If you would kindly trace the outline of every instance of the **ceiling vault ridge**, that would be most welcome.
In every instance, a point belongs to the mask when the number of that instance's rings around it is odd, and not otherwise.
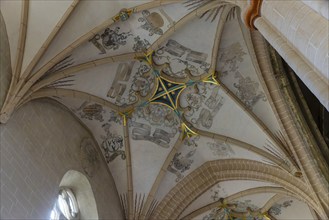
[[[13,21],[12,27],[18,35],[10,43],[13,53],[11,80],[0,111],[0,124],[6,123],[14,112],[29,102],[37,99],[48,98],[64,106],[91,136],[109,174],[112,178],[124,218],[129,220],[142,219],[195,219],[202,214],[213,217],[207,213],[213,211],[224,219],[252,219],[275,220],[272,208],[287,200],[298,200],[322,218],[327,217],[329,208],[328,185],[318,160],[309,142],[310,138],[297,122],[294,109],[278,73],[278,55],[255,28],[253,22],[260,15],[263,0],[153,0],[146,3],[116,3],[84,4],[82,0],[72,0],[55,6],[45,21],[37,21],[44,14],[37,10],[48,5],[35,6],[33,0],[21,0],[19,7],[21,13]],[[97,13],[90,21],[81,24],[78,19],[85,13]],[[252,98],[265,97],[263,101],[255,100],[250,108],[244,100],[244,94]],[[246,206],[238,209],[238,203],[247,199],[254,204],[245,202]],[[128,5],[113,16],[113,8],[123,6]],[[116,157],[116,146],[125,158]],[[257,86],[241,81],[248,78]],[[105,6],[98,15],[99,5]],[[35,32],[35,26],[45,32]],[[114,155],[113,159],[108,160],[108,155]],[[11,35],[12,30],[8,31],[4,34]],[[240,47],[234,51],[235,43]],[[244,30],[243,24],[250,28]],[[71,36],[73,30],[79,30]],[[250,91],[255,86],[257,91]]]
[[[120,11],[117,15],[107,21],[96,27],[79,38],[69,46],[50,60],[49,62],[42,67],[33,75],[26,81],[25,79],[20,81],[19,80],[19,84],[24,84],[17,87],[15,87],[13,92],[14,98],[7,105],[3,105],[3,110],[2,108],[1,113],[0,122],[6,122],[10,116],[13,111],[19,106],[31,99],[21,100],[32,86],[51,68],[59,62],[71,52],[80,45],[84,42],[89,39],[98,32],[108,26],[112,25],[113,23],[118,21],[117,17],[120,15]],[[154,49],[159,47],[159,44],[172,34],[177,29],[182,26],[196,16],[200,16],[201,15],[208,10],[209,10],[223,4],[220,0],[212,1],[212,2],[194,10],[184,17],[171,27],[149,47],[147,54],[148,53],[152,52]],[[161,5],[174,3],[177,1],[153,1],[155,2],[146,3],[127,10],[131,10],[135,13],[145,9],[149,9],[155,7],[159,4]]]
[[[18,44],[17,49],[16,58],[14,66],[14,72],[13,74],[15,77],[14,81],[19,79],[21,71],[23,59],[24,58],[25,48],[26,38],[28,25],[29,13],[29,0],[22,2],[23,6],[22,5],[21,20],[19,34]],[[16,84],[18,82],[17,81],[14,83]]]
[[[48,77],[40,81],[36,81],[36,82],[29,90],[18,104],[19,106],[22,103],[26,103],[31,94],[42,88],[47,86],[51,84],[51,83],[69,76],[70,74],[74,73],[78,74],[79,71],[90,68],[100,65],[108,63],[112,63],[129,59],[142,59],[153,53],[153,48],[158,48],[161,42],[165,41],[175,31],[177,27],[183,26],[183,25],[197,16],[196,9],[187,15],[186,15],[171,27],[159,38],[154,42],[144,54],[136,52],[116,55],[95,60],[79,64],[75,66],[53,73]],[[214,69],[216,62],[219,45],[220,34],[221,34],[225,21],[225,19],[220,19],[219,21],[215,39],[215,47],[214,45],[210,70]],[[224,11],[221,15],[221,17],[226,17],[232,7],[227,8],[225,7]],[[198,9],[204,11],[210,10],[208,5],[205,9]],[[131,111],[131,107],[130,109],[124,111]],[[218,7],[218,5],[215,6]]]
[[[174,24],[162,35],[148,48],[146,54],[152,53],[155,50],[159,48],[162,43],[166,40],[175,32],[180,28],[193,19],[200,16],[207,11],[211,9],[219,7],[219,6],[227,4],[228,3],[224,3],[219,0],[215,0],[199,8],[197,8],[190,12],[179,20]]]
[[[22,5],[20,21],[20,26],[18,35],[19,35],[16,55],[13,68],[12,76],[8,92],[7,92],[5,100],[3,105],[2,108],[10,103],[11,100],[13,95],[14,95],[13,90],[15,86],[16,88],[19,79],[22,66],[25,49],[25,46],[27,29],[29,10],[29,0],[25,0],[27,1],[22,1]]]
[[[25,79],[23,79],[18,82],[19,86],[16,85],[12,87],[6,95],[12,97],[3,106],[0,113],[0,122],[3,123],[7,122],[10,116],[16,108],[21,99],[24,95],[31,87],[36,82],[50,69],[55,65],[66,57],[76,48],[86,41],[92,38],[98,32],[120,20],[116,19],[121,12],[111,18],[110,18],[83,35],[78,38],[64,49],[60,52],[32,75]],[[153,8],[163,5],[170,4],[177,2],[180,2],[180,0],[166,1],[161,0],[158,0],[142,4],[126,10],[130,10],[134,13]],[[28,5],[24,7],[26,12],[23,11],[23,14],[28,12]],[[22,28],[26,28],[27,20],[26,22],[22,22],[23,26]],[[28,0],[24,1],[24,5],[28,4]],[[18,77],[13,75],[13,79]],[[23,39],[25,43],[25,35]]]
[[[221,40],[221,36],[224,28],[225,23],[229,14],[231,10],[234,6],[229,4],[230,5],[226,6],[224,4],[224,8],[220,16],[217,29],[216,32],[214,44],[212,50],[212,56],[210,66],[210,71],[215,71],[218,57],[219,49]]]
[[[283,193],[283,194],[278,193],[268,200],[265,205],[261,208],[263,212],[267,211],[277,202],[283,198],[289,196],[294,197],[294,195],[288,192],[287,193]]]
[[[263,67],[263,63],[264,57],[260,57],[256,50],[258,45],[255,44],[254,37],[257,30],[246,30],[242,28],[243,24],[241,19],[239,19],[239,25],[250,56],[255,59],[251,59],[254,67],[256,71],[257,77],[264,91],[269,102],[271,108],[281,128],[282,128],[280,119],[278,115],[277,109],[273,103],[273,98],[270,94],[269,90],[265,81],[262,74],[262,71],[265,71]],[[270,140],[276,144],[282,151],[284,155],[281,154],[279,155],[285,157],[289,164],[293,169],[297,177],[302,175],[299,164],[298,163],[291,150],[291,147],[288,140],[287,141],[287,136],[283,135],[282,131],[279,130],[273,133],[258,116],[248,109],[247,109],[246,113],[250,115],[253,119],[256,119],[257,123],[262,127],[264,132],[272,139]],[[221,87],[228,91],[228,95],[233,97],[235,96],[223,83]],[[259,8],[261,6],[261,2],[251,6],[250,13],[254,10],[253,7]],[[234,102],[236,99],[238,104],[239,102],[242,107],[246,105],[237,98],[233,98]],[[258,16],[258,14],[251,18],[254,19]],[[240,14],[237,16],[241,18]]]
[[[287,162],[289,164],[287,164],[290,168],[291,172],[295,174],[296,176],[300,176],[301,172],[295,160],[291,156],[293,155],[286,149],[289,149],[288,143],[285,140],[280,131],[276,131],[279,133],[273,134],[273,133],[258,116],[249,109],[239,98],[222,83],[221,82],[221,87],[230,98],[248,115],[262,130],[269,138],[270,140],[268,141],[272,142],[278,146],[281,151],[276,154],[273,154],[270,150],[269,152],[275,156],[279,158],[283,157]]]
[[[69,19],[72,13],[77,6],[80,1],[81,0],[74,0],[65,12],[54,28],[50,33],[48,37],[44,43],[42,45],[25,70],[22,73],[21,78],[24,79],[31,76],[33,72],[32,71],[35,66],[39,61],[50,45],[67,20]]]
[[[59,80],[63,79],[72,75],[72,74],[77,75],[81,73],[80,71],[92,68],[101,65],[113,63],[126,60],[133,59],[137,56],[141,56],[142,54],[143,53],[138,53],[132,52],[134,53],[129,53],[112,56],[107,57],[87,62],[79,64],[57,72],[52,73],[52,74],[44,79],[42,79],[34,84],[24,96],[23,100],[30,96],[33,93],[37,91],[42,88],[46,87]]]
[[[140,215],[142,220],[145,219],[146,219],[151,215],[153,210],[152,209],[150,213],[149,210],[151,205],[155,199],[155,195],[159,187],[161,182],[165,175],[167,171],[167,168],[172,160],[174,156],[183,142],[183,132],[181,132],[176,142],[170,152],[167,156],[162,166],[160,171],[157,176],[156,179],[152,185],[152,187],[150,191],[142,211],[141,215]]]
[[[239,19],[239,25],[242,31],[243,37],[249,52],[250,56],[253,58],[252,61],[256,71],[257,76],[269,102],[271,108],[274,113],[275,117],[277,120],[281,129],[283,129],[283,126],[274,103],[274,99],[270,93],[267,83],[266,83],[262,73],[264,71],[269,71],[269,67],[265,68],[264,63],[270,62],[268,56],[264,56],[265,54],[259,52],[259,42],[255,41],[255,37],[257,32],[256,30],[246,30],[242,28],[243,24],[241,19]],[[296,169],[296,176],[301,176],[302,174],[300,167],[291,149],[292,147],[289,141],[288,136],[283,134],[283,133],[280,129],[273,134],[271,131],[271,137],[274,142],[278,144],[278,145],[283,151],[285,155],[291,163],[291,166],[294,166]],[[241,18],[240,14],[237,15]],[[261,120],[259,121],[264,123]],[[252,6],[253,7],[256,5]]]
[[[129,128],[127,124],[127,120],[126,115],[122,115],[123,119],[123,123],[124,141],[125,145],[126,163],[127,176],[128,196],[128,208],[127,212],[128,216],[127,216],[129,220],[133,220],[136,213],[134,213],[134,199],[133,195],[134,195],[132,170],[132,166],[131,153],[129,135]]]
[[[176,219],[179,215],[195,198],[199,196],[215,184],[223,180],[255,180],[269,182],[278,184],[294,195],[297,198],[308,203],[313,209],[320,213],[321,213],[315,198],[315,194],[311,192],[309,187],[304,182],[290,174],[287,173],[278,168],[258,162],[244,159],[228,159],[224,160],[221,160],[206,162],[183,179],[180,184],[176,185],[165,197],[158,206],[156,212],[151,217],[151,219]]]
[[[27,102],[35,99],[48,97],[49,98],[68,97],[82,99],[90,102],[94,102],[102,105],[106,107],[108,107],[116,113],[125,112],[125,109],[97,96],[95,96],[85,92],[70,89],[58,88],[44,88],[34,93],[27,99],[22,103],[20,103],[20,106],[25,104]]]
[[[240,140],[227,136],[198,129],[194,127],[185,119],[183,119],[186,124],[196,133],[201,136],[207,137],[216,140],[220,140],[228,143],[233,144],[239,147],[255,153],[268,159],[273,162],[279,167],[288,172],[292,174],[295,174],[295,170],[291,167],[283,160],[269,152],[268,152],[257,147]]]
[[[25,44],[26,38],[27,24],[29,9],[29,0],[25,0],[27,1],[23,1],[23,7],[24,13],[22,17],[24,19],[21,23],[24,27],[25,30],[19,34],[23,33],[24,39],[19,38],[20,50],[18,50],[23,52],[19,61],[20,62],[20,66],[17,73],[15,73],[8,91],[6,100],[3,106],[4,109],[7,105],[11,105],[15,98],[19,97],[17,94],[21,88],[25,86],[26,80],[27,78],[31,77],[32,71],[35,66],[41,58],[53,40],[64,24],[70,16],[76,7],[80,0],[74,0],[70,6],[66,11],[46,40],[42,45],[31,61],[28,65],[26,69],[22,72],[21,68],[23,60]],[[1,111],[2,115],[4,111],[6,114],[8,110],[2,109]],[[12,108],[16,108],[15,104],[13,104]],[[10,110],[13,111],[14,109]]]
[[[268,211],[274,203],[278,200],[277,198],[281,199],[282,197],[287,196],[294,196],[294,194],[286,190],[282,187],[266,186],[262,186],[264,187],[259,187],[247,189],[231,195],[225,198],[220,198],[216,201],[201,207],[182,217],[182,220],[192,219],[203,213],[204,213],[214,208],[223,209],[227,208],[232,209],[236,208],[236,204],[232,203],[233,201],[245,196],[263,193],[277,193],[270,199],[269,199],[265,205],[257,210],[241,213],[244,217],[252,216],[257,217],[263,216],[268,214]],[[238,215],[234,217],[239,217]],[[271,200],[275,198],[275,200]]]
[[[254,46],[256,55],[258,59],[262,75],[270,94],[273,99],[273,105],[277,112],[276,116],[278,121],[280,122],[280,126],[285,133],[291,151],[296,159],[298,164],[302,171],[305,177],[305,180],[312,189],[318,196],[318,202],[320,205],[322,199],[322,203],[321,205],[325,211],[317,212],[322,218],[326,218],[329,208],[328,204],[329,198],[322,195],[328,195],[328,183],[322,178],[318,178],[323,175],[319,171],[319,167],[315,164],[308,151],[305,144],[299,133],[299,129],[293,124],[294,119],[282,94],[281,93],[281,89],[275,77],[275,73],[276,69],[273,68],[268,50],[268,46],[262,36],[257,32],[252,32],[251,36]]]

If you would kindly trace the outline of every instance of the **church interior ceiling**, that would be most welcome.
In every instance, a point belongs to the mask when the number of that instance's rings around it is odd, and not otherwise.
[[[20,85],[20,99],[16,101],[17,107],[36,98],[50,98],[65,106],[92,134],[115,181],[118,193],[127,218],[157,219],[178,186],[183,186],[185,179],[198,173],[201,167],[214,162],[226,164],[234,160],[240,167],[251,162],[260,167],[276,170],[300,181],[300,169],[289,151],[279,123],[271,106],[267,89],[263,81],[250,37],[250,33],[241,20],[239,9],[230,4],[219,1],[142,1],[30,1],[24,53],[20,74],[27,82]],[[303,219],[314,219],[314,210],[303,202],[298,190],[286,186],[275,180],[234,176],[232,170],[232,176],[217,181],[196,194],[192,201],[176,213],[179,219],[296,219],[296,213]],[[17,1],[1,1],[1,12],[6,24],[13,66],[15,58],[21,17],[6,13],[5,7],[20,11],[27,7]],[[50,7],[53,11],[44,10]]]

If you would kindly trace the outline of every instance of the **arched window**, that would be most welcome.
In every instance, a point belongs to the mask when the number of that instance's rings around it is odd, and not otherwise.
[[[75,220],[79,219],[82,220],[99,219],[97,209],[95,198],[89,181],[85,175],[80,172],[73,170],[68,170],[64,175],[59,185],[59,191],[56,198],[55,203],[51,211],[50,216],[50,220]]]
[[[71,220],[78,219],[79,214],[79,210],[77,202],[75,197],[72,191],[68,188],[61,188],[59,192],[57,200],[52,211],[51,210],[50,220],[57,220],[64,219]]]

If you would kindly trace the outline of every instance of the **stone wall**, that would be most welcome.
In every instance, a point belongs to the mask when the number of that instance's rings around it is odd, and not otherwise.
[[[1,193],[0,197],[1,209],[1,219],[49,219],[50,213],[57,196],[59,184],[64,174],[69,170],[74,170],[84,173],[82,166],[80,152],[80,144],[82,139],[91,136],[87,130],[66,110],[53,101],[49,100],[41,100],[31,102],[24,106],[15,113],[6,124],[0,124],[1,140],[1,145],[0,149],[1,159],[0,169],[1,185]],[[98,166],[91,178],[86,175],[91,185],[96,201],[99,219],[123,219],[123,214],[112,176],[110,175],[98,149]]]

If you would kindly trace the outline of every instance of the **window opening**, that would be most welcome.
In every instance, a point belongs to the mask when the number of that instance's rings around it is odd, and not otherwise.
[[[72,191],[68,188],[61,188],[59,191],[58,197],[56,202],[51,212],[50,216],[50,220],[60,220],[64,219],[69,220],[73,220],[78,219],[79,211],[77,201]]]

